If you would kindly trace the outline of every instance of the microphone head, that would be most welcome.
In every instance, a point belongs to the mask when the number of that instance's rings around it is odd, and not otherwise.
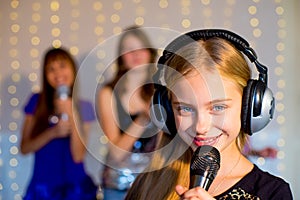
[[[56,90],[56,94],[59,99],[65,100],[69,97],[70,93],[70,88],[66,85],[59,85]]]
[[[190,175],[193,176],[199,176],[204,177],[212,182],[217,174],[218,171],[220,167],[220,154],[218,150],[215,147],[207,145],[204,145],[197,148],[192,157],[191,163],[190,166]]]

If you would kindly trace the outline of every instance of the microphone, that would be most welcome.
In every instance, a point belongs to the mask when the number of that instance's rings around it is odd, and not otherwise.
[[[194,188],[195,187],[200,186],[206,190],[207,192],[216,175],[220,167],[220,153],[215,147],[207,145],[204,145],[197,148],[192,157],[190,167],[190,188]]]
[[[57,99],[58,98],[62,100],[67,100],[70,94],[70,88],[66,85],[59,85],[56,89],[55,95]],[[67,113],[62,113],[58,115],[53,115],[49,116],[48,121],[50,125],[56,125],[59,121],[60,119],[64,121],[67,121],[69,118]]]
[[[70,93],[70,88],[66,85],[59,85],[56,90],[56,95],[59,99],[64,100],[65,100],[69,97]],[[66,113],[61,113],[60,118],[61,119],[64,121],[67,121],[68,119],[68,114]]]
[[[56,90],[56,95],[59,99],[64,100],[65,100],[69,97],[70,93],[70,88],[66,85],[59,85]]]

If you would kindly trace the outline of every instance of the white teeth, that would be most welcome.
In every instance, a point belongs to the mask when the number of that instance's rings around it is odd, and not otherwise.
[[[218,136],[204,140],[198,140],[205,143],[210,143],[217,139],[219,136]]]
[[[216,138],[212,138],[214,139],[211,139],[205,142],[210,142],[214,140]]]
[[[204,142],[210,142],[216,139],[214,138],[209,138],[211,139],[201,140]]]

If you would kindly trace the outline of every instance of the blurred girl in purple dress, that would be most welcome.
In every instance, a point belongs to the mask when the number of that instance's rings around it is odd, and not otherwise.
[[[23,154],[34,153],[35,157],[32,177],[23,200],[90,200],[95,199],[96,193],[96,187],[90,176],[85,173],[83,162],[86,151],[86,144],[91,123],[95,118],[92,105],[87,101],[76,98],[76,92],[73,92],[74,83],[77,72],[75,61],[68,52],[62,48],[53,48],[46,52],[44,59],[42,75],[42,88],[40,93],[32,94],[24,109],[25,113],[22,134],[22,138],[20,147]]]

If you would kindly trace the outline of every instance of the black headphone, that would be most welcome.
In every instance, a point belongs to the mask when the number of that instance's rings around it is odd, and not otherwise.
[[[240,51],[249,58],[250,61],[254,63],[259,73],[259,80],[249,79],[246,86],[243,91],[241,119],[241,130],[250,135],[264,128],[270,121],[273,117],[275,102],[272,91],[268,88],[267,83],[268,76],[267,71],[268,71],[267,67],[258,62],[256,54],[247,41],[238,35],[227,30],[217,29],[205,29],[203,30],[197,30],[186,33],[173,40],[165,49],[157,64],[158,68],[157,72],[154,74],[153,79],[156,89],[152,99],[152,103],[150,113],[152,122],[159,128],[165,132],[174,136],[177,132],[171,103],[168,96],[168,89],[162,84],[156,84],[163,82],[160,80],[164,75],[164,71],[163,69],[166,61],[178,50],[182,47],[194,41],[202,40],[206,40],[213,37],[217,37],[222,38],[228,41],[236,47]]]

